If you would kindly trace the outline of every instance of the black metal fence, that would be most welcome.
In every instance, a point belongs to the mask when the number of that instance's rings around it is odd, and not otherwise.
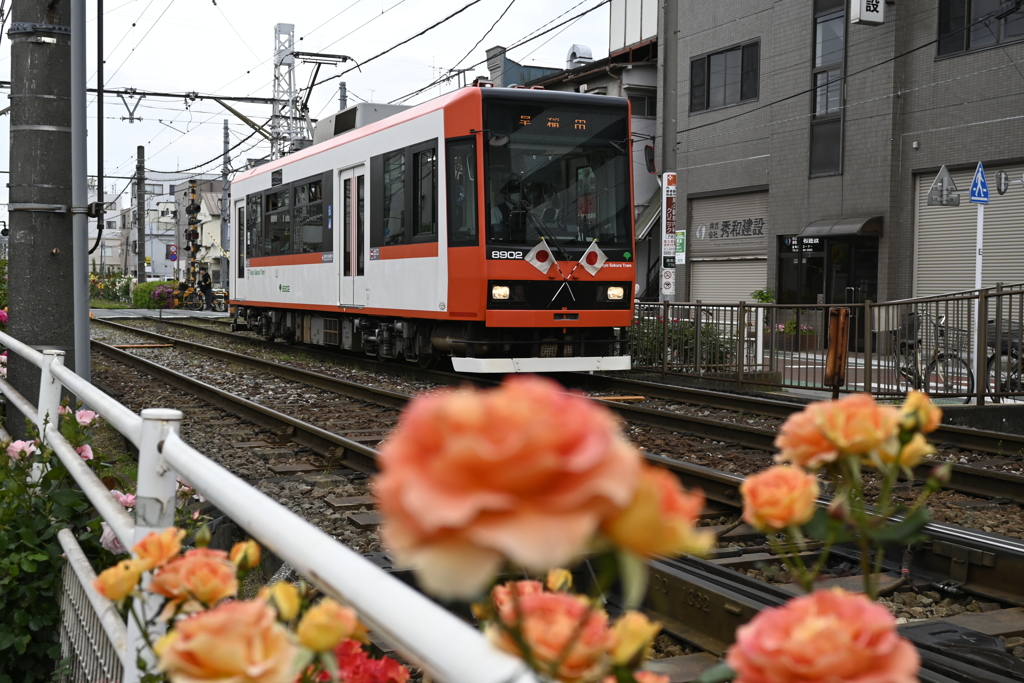
[[[735,384],[739,388],[795,388],[829,390],[824,384],[825,357],[828,346],[828,309],[843,307],[851,309],[849,352],[845,391],[866,391],[879,396],[900,396],[915,387],[937,397],[980,403],[985,401],[1024,400],[1024,379],[1021,375],[1021,341],[1024,331],[1024,283],[892,302],[842,305],[790,305],[751,303],[637,303],[628,339],[634,369],[716,380]]]

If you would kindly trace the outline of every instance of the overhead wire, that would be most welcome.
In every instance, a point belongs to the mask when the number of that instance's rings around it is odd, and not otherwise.
[[[449,73],[455,71],[464,60],[469,57],[494,29],[501,20],[508,12],[514,4],[516,0],[510,0],[509,4],[490,27],[464,56],[456,62],[454,66],[449,69]]]
[[[505,49],[505,54],[512,50],[539,38],[608,4],[612,0],[602,0],[598,4],[564,21],[534,35],[527,34],[528,37],[521,39],[511,46]],[[390,103],[401,103],[435,86],[452,78],[450,74],[436,79],[430,83],[412,92],[398,98],[391,100]],[[474,68],[486,62],[486,58],[468,67],[470,69]],[[559,16],[564,16],[564,12]]]
[[[356,65],[337,74],[327,77],[304,88],[301,90],[310,90],[316,86],[340,77],[377,59],[410,42],[415,39],[424,35],[435,28],[445,23],[483,0],[472,0],[459,9],[411,36],[375,55],[360,62]]]
[[[170,0],[168,4],[139,41],[132,49],[122,62],[107,79],[108,82],[113,79],[120,70],[132,55],[139,45],[143,44],[150,33],[156,26],[176,0]]]

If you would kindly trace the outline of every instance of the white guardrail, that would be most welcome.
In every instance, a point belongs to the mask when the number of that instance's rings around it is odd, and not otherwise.
[[[152,531],[174,526],[177,473],[250,535],[328,595],[355,608],[372,633],[431,674],[435,680],[451,683],[526,683],[538,680],[522,661],[494,648],[476,629],[207,458],[178,437],[182,412],[170,409],[144,409],[139,416],[65,367],[63,351],[38,351],[0,331],[0,344],[40,368],[39,407],[34,406],[2,378],[0,388],[10,406],[32,419],[84,493],[124,546],[129,548]],[[135,520],[118,503],[47,417],[57,415],[63,385],[139,448]],[[140,673],[136,667],[137,654],[145,650],[144,640],[133,619],[127,627],[112,603],[96,593],[91,584],[94,576],[71,533],[60,536],[75,574],[107,639],[123,665],[122,683],[137,683]]]

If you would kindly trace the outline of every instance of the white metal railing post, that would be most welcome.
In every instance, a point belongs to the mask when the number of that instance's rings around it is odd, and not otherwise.
[[[55,423],[60,405],[60,398],[62,387],[61,383],[51,374],[51,366],[55,364],[63,367],[65,352],[60,350],[48,349],[41,352],[46,358],[41,367],[37,414],[34,421],[42,435],[44,428],[44,423],[48,420]]]
[[[159,451],[162,444],[169,434],[179,434],[183,412],[171,409],[144,409],[141,413],[142,421],[136,495],[136,514],[134,538],[136,543],[153,531],[159,531],[175,525],[176,473],[166,465]],[[140,657],[152,665],[152,654],[146,644],[146,636],[135,619],[130,619],[128,627],[128,658],[131,666],[125,673],[125,683],[136,683],[142,674],[137,668],[137,662]],[[134,602],[133,608],[142,621],[153,619],[163,600],[159,595],[145,593],[145,598]],[[147,626],[150,643],[166,631],[162,622],[154,622],[153,626]]]

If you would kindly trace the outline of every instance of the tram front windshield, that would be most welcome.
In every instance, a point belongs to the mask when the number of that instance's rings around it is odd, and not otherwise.
[[[587,245],[596,239],[601,246],[629,247],[631,239],[629,164],[630,160],[626,106],[571,107],[538,103],[491,103],[485,107],[487,218],[488,243],[500,244],[534,245],[543,237],[565,246]]]

